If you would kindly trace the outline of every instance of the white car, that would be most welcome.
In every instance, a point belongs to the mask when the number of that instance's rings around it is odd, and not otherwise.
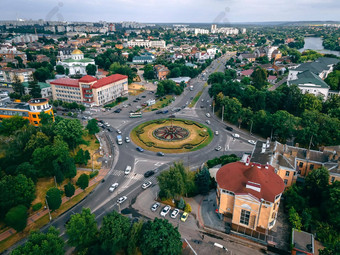
[[[126,143],[129,143],[130,141],[129,137],[126,137],[125,140]]]
[[[154,204],[153,205],[151,208],[151,209],[154,213],[160,206],[160,203],[158,202],[157,202]]]
[[[103,123],[106,125],[104,126],[110,127],[110,124],[107,122]]]
[[[240,135],[236,133],[235,133],[231,135],[235,138],[240,138]]]
[[[171,216],[170,214],[171,218],[174,218],[175,219],[179,213],[179,209],[174,209],[171,214]]]
[[[132,167],[128,165],[129,166],[126,166],[125,172],[124,170],[125,175],[127,175],[131,172],[132,168]]]
[[[165,217],[169,212],[171,208],[168,204],[167,206],[164,207],[160,214],[161,216]]]
[[[206,123],[210,125],[212,123],[208,120],[206,120]]]
[[[109,189],[110,192],[114,192],[114,191],[118,186],[120,184],[117,183],[115,183],[111,185]]]
[[[142,188],[145,189],[146,189],[152,185],[152,182],[150,181],[147,182],[142,184]]]
[[[222,148],[223,147],[219,146],[215,148],[216,151],[220,151]]]
[[[248,143],[254,145],[257,143],[253,140],[248,140]]]
[[[127,197],[125,196],[120,197],[117,201],[117,203],[121,204],[122,203],[127,200]]]
[[[206,113],[206,117],[210,118],[212,116],[208,113]]]
[[[119,134],[121,134],[121,132],[118,128],[116,132]]]
[[[219,132],[217,131],[215,131],[215,135],[219,135]]]

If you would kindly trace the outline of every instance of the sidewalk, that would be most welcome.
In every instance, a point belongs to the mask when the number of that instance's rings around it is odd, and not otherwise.
[[[88,188],[100,182],[106,176],[109,171],[109,169],[102,169],[97,176],[90,180]],[[33,223],[45,215],[49,213],[47,209],[44,209],[30,216],[27,221],[27,226],[31,225]],[[9,229],[1,233],[0,234],[0,241],[2,241],[8,238],[12,235],[16,233],[16,231],[12,228]],[[79,188],[75,190],[75,194],[70,198],[65,197],[67,196],[62,197],[62,204],[64,204],[75,196],[83,192],[83,190]]]

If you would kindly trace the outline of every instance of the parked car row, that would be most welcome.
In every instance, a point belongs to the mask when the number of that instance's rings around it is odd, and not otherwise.
[[[170,212],[171,208],[171,206],[167,205],[166,206],[165,205],[161,211],[160,210],[160,214],[163,218],[164,217]],[[180,212],[180,210],[176,208],[171,212],[170,216],[171,218],[176,219]],[[160,207],[160,203],[158,202],[157,202],[151,206],[151,211],[156,212],[159,207]],[[183,213],[180,219],[184,222],[187,220],[189,214],[187,212],[183,212]]]

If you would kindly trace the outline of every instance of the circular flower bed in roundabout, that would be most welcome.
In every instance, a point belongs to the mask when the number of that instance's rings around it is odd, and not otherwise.
[[[205,125],[194,121],[182,119],[170,119],[159,119],[145,122],[135,127],[131,132],[130,137],[133,142],[144,149],[157,152],[172,153],[181,153],[193,151],[203,148],[211,142],[213,138],[213,133],[211,129]]]

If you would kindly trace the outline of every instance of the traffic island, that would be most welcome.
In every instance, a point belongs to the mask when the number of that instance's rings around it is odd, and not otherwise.
[[[208,145],[213,140],[213,133],[211,129],[205,125],[191,120],[169,118],[167,119],[161,119],[144,122],[133,129],[130,135],[132,142],[146,150],[167,153],[183,153],[198,150]]]

